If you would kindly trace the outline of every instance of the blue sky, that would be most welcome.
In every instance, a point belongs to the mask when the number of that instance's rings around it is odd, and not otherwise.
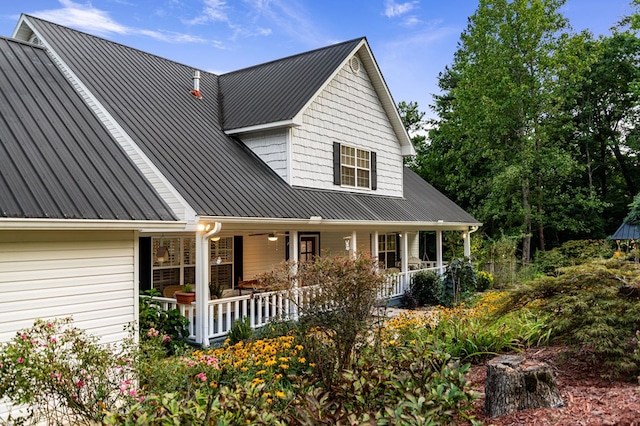
[[[438,73],[451,63],[460,35],[477,6],[477,0],[165,0],[3,0],[0,6],[0,35],[10,37],[22,12],[96,35],[210,72],[223,73],[366,35],[395,101],[418,101],[421,110],[432,116],[427,107],[432,103],[432,94],[438,92],[437,81]],[[576,31],[587,29],[596,34],[609,34],[609,28],[623,16],[630,14],[630,0],[568,0],[561,10]]]

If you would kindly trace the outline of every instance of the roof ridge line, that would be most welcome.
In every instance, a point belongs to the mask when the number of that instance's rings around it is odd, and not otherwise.
[[[347,44],[361,41],[366,40],[365,36],[360,37],[345,41],[314,49],[306,51],[280,58],[258,64],[253,65],[243,68],[236,70],[230,71],[219,75],[219,77],[224,77],[236,73],[241,72],[245,72],[254,68],[258,68],[264,66],[291,59],[301,56],[318,52],[324,50],[330,49]]]

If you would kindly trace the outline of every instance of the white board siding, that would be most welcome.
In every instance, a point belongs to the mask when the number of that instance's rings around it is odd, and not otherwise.
[[[291,185],[334,190],[355,191],[390,196],[402,196],[402,176],[403,158],[401,154],[401,147],[380,101],[368,76],[363,67],[357,73],[353,73],[347,64],[304,113],[302,126],[292,129],[292,160]],[[377,153],[377,190],[373,191],[333,185],[333,142],[337,142]]]
[[[257,155],[284,180],[288,182],[288,162],[287,129],[277,129],[275,130],[246,134],[241,137],[243,143]]]
[[[82,232],[58,231],[0,231],[0,342],[10,340],[18,330],[30,327],[37,318],[73,317],[75,325],[101,337],[101,342],[117,342],[127,336],[123,326],[135,320],[136,307],[136,233],[132,231],[104,231]]]
[[[248,280],[253,279],[259,274],[271,270],[273,267],[286,259],[285,236],[279,236],[278,240],[274,242],[268,241],[267,235],[258,235],[254,236],[245,236],[243,240],[243,271],[240,275],[243,280]]]

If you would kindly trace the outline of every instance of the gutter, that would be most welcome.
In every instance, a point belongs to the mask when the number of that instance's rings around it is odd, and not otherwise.
[[[125,220],[94,220],[60,219],[28,219],[0,218],[0,230],[138,230],[151,228],[165,230],[184,230],[187,222],[181,221],[147,221]]]

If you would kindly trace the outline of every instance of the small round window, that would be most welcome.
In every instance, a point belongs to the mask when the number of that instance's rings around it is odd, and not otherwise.
[[[360,69],[360,62],[356,56],[355,56],[350,59],[349,64],[352,71],[352,72],[357,73]]]

